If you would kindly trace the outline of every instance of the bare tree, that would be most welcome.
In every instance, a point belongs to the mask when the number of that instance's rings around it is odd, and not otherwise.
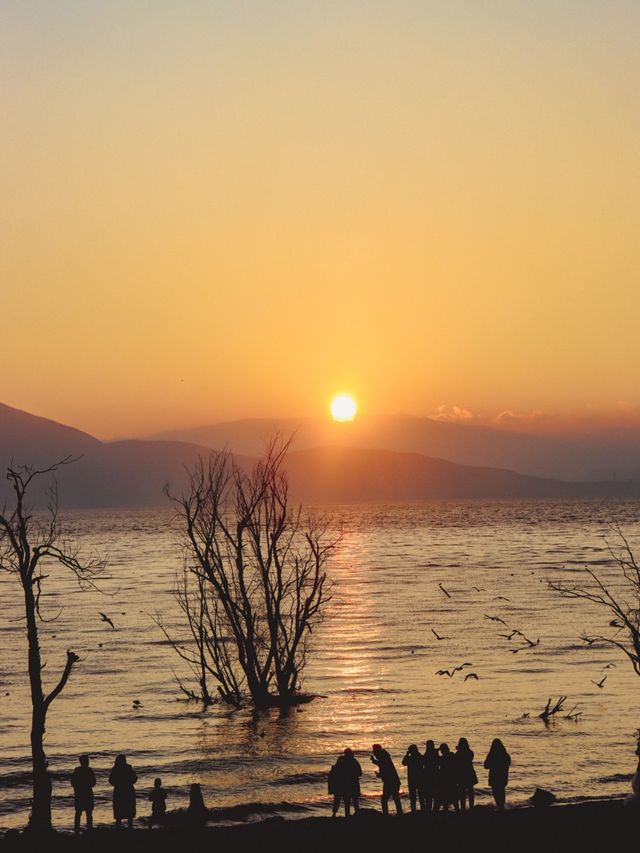
[[[613,635],[591,634],[582,637],[588,645],[598,642],[615,647],[624,653],[631,663],[636,674],[640,676],[640,569],[632,550],[619,525],[615,524],[611,528],[618,540],[615,548],[605,535],[604,540],[611,559],[611,563],[617,570],[613,578],[605,580],[591,568],[585,566],[582,572],[584,579],[574,585],[559,581],[549,581],[549,587],[565,597],[586,600],[609,611],[609,615],[613,617],[609,622],[609,626],[614,629]]]
[[[243,471],[228,451],[213,455],[205,462],[201,458],[189,476],[188,490],[179,497],[168,494],[176,506],[184,528],[186,567],[176,584],[176,598],[186,618],[192,641],[188,645],[173,639],[158,620],[175,651],[189,664],[200,688],[198,693],[180,683],[185,693],[211,703],[213,695],[237,708],[248,701],[255,707],[286,706],[306,699],[300,692],[300,680],[307,658],[309,636],[330,597],[325,566],[339,540],[329,538],[327,519],[303,519],[301,507],[290,509],[288,483],[282,466],[289,443],[279,444],[275,439],[250,473]]]
[[[58,516],[58,502],[57,487],[54,481],[49,490],[47,511],[44,517],[35,517],[26,502],[27,492],[35,479],[53,473],[73,460],[66,458],[46,468],[38,469],[28,466],[8,467],[6,474],[14,493],[11,510],[5,504],[0,514],[0,568],[14,575],[22,588],[28,650],[28,672],[30,684],[32,710],[31,743],[33,782],[33,797],[30,827],[35,830],[46,831],[51,829],[51,781],[44,747],[45,725],[50,706],[66,685],[73,667],[79,660],[79,656],[69,649],[64,668],[55,686],[48,692],[44,691],[42,677],[43,664],[39,639],[38,624],[43,618],[40,607],[43,583],[50,575],[44,573],[46,567],[58,564],[73,572],[81,586],[93,585],[93,579],[103,564],[99,560],[82,561],[76,548],[63,541]]]

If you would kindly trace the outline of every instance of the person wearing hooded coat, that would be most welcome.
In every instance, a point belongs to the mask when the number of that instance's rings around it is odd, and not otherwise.
[[[134,785],[137,781],[137,775],[131,766],[127,763],[125,755],[118,755],[109,777],[109,782],[113,787],[113,811],[116,824],[120,825],[122,820],[127,820],[128,829],[133,829],[133,820],[136,815],[136,794]]]

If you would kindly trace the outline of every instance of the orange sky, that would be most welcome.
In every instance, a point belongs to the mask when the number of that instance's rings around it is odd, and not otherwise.
[[[612,410],[638,405],[640,200],[638,83],[640,6],[635,2],[473,0],[228,2],[42,2],[7,0],[2,9],[3,132],[0,137],[1,200],[0,263],[3,314],[0,401],[82,427],[103,438],[247,416],[311,415],[323,412],[333,391],[348,388],[359,398],[361,412],[426,414],[454,406],[491,417],[501,411]]]

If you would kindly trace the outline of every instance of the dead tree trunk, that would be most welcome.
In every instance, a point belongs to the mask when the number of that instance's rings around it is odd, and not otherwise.
[[[69,463],[68,459],[42,470],[25,467],[6,470],[15,495],[15,507],[11,513],[0,511],[0,567],[18,578],[23,593],[28,653],[27,665],[32,705],[31,744],[33,796],[29,829],[40,832],[50,831],[52,827],[51,810],[52,787],[44,745],[47,715],[51,704],[64,688],[74,665],[80,659],[73,651],[67,651],[66,665],[56,685],[47,695],[44,691],[42,680],[42,663],[38,629],[40,607],[41,585],[47,576],[42,573],[44,563],[58,563],[73,571],[81,585],[93,585],[93,579],[102,566],[102,561],[92,560],[84,563],[79,560],[76,552],[58,546],[60,535],[57,510],[57,493],[54,486],[50,492],[48,508],[49,514],[46,524],[35,520],[25,503],[25,497],[29,486],[36,477],[56,471],[59,466]]]
[[[290,509],[287,480],[282,468],[287,447],[273,442],[250,474],[243,472],[228,453],[214,454],[206,465],[201,459],[190,477],[190,489],[180,497],[170,496],[176,505],[185,529],[186,573],[177,598],[187,620],[194,644],[189,648],[172,639],[158,620],[175,651],[185,660],[200,683],[202,700],[208,701],[207,675],[216,683],[221,700],[237,706],[249,701],[255,708],[291,704],[299,700],[300,677],[306,663],[309,637],[329,598],[325,566],[339,539],[329,540],[327,520],[303,520],[301,508]]]

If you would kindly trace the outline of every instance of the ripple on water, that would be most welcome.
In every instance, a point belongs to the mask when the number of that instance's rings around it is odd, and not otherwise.
[[[158,610],[170,626],[178,616],[171,592],[181,555],[169,511],[103,511],[72,513],[64,520],[69,533],[111,558],[102,582],[109,599],[90,591],[79,595],[71,577],[57,573],[45,605],[52,615],[64,603],[59,621],[42,627],[47,682],[53,681],[69,646],[83,650],[83,661],[52,708],[47,728],[47,746],[53,774],[56,824],[69,827],[73,819],[69,774],[81,752],[89,752],[98,778],[96,820],[110,820],[108,773],[116,753],[126,753],[139,774],[140,812],[155,775],[170,792],[169,808],[186,805],[189,782],[200,781],[208,805],[220,807],[219,820],[247,819],[254,815],[326,807],[326,772],[345,745],[355,749],[363,768],[363,797],[374,802],[380,788],[367,757],[372,742],[381,740],[399,763],[407,744],[431,738],[454,745],[465,734],[476,753],[479,802],[490,800],[482,762],[493,737],[503,738],[513,758],[510,799],[524,802],[536,786],[548,787],[566,799],[577,799],[601,785],[607,796],[627,791],[636,760],[634,753],[640,706],[636,675],[610,648],[578,642],[585,630],[605,630],[609,620],[583,602],[563,602],[546,585],[547,578],[575,578],[587,564],[606,574],[611,570],[600,538],[610,518],[617,519],[639,551],[638,501],[448,502],[337,508],[346,521],[343,546],[330,571],[336,583],[330,612],[316,631],[304,687],[325,697],[284,715],[275,710],[256,715],[174,701],[180,695],[171,670],[183,671],[151,616]],[[24,678],[24,634],[17,595],[5,575],[0,578],[3,659],[0,724],[4,752],[0,772],[0,827],[25,823],[30,805],[28,688]],[[537,716],[548,700],[564,695],[584,713],[579,723],[559,718],[547,729]],[[510,655],[501,627],[483,617],[496,614],[542,644]],[[437,677],[436,670],[472,661],[479,681]],[[607,662],[616,662],[602,691],[591,685]],[[96,613],[113,610],[117,629],[105,630]],[[133,698],[143,703],[138,712],[131,708]]]

